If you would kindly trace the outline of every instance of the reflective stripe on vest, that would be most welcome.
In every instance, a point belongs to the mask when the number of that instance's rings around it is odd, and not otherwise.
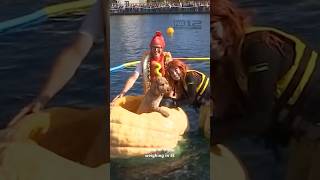
[[[201,81],[199,85],[198,85],[196,89],[197,99],[199,99],[202,95],[206,89],[209,83],[209,78],[207,78],[207,77],[204,73],[194,70],[187,70],[187,74],[189,72],[195,72],[201,75]],[[185,91],[187,88],[185,82],[184,85]]]
[[[268,31],[273,32],[282,36],[294,42],[295,44],[295,58],[293,63],[290,68],[281,79],[277,81],[276,94],[278,101],[278,105],[277,105],[280,109],[285,107],[287,105],[291,106],[295,104],[303,91],[306,85],[310,79],[316,65],[316,61],[318,57],[318,53],[317,53],[306,46],[302,41],[295,37],[291,35],[277,29],[268,27],[250,27],[246,32],[246,34],[261,31]]]

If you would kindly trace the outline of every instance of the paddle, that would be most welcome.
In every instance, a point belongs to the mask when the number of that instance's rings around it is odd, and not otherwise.
[[[140,62],[141,61],[135,60],[137,61],[133,61],[122,64],[114,67],[110,68],[110,72],[113,72],[120,69],[129,67],[134,66]],[[172,59],[186,60],[201,61],[206,61],[211,59],[208,57],[191,57],[183,58],[185,57],[182,57],[178,58],[174,58]]]

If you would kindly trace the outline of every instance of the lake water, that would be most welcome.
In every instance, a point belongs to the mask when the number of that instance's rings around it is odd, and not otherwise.
[[[148,50],[150,41],[155,31],[159,31],[163,32],[166,42],[166,50],[171,52],[174,57],[209,57],[210,40],[209,35],[210,31],[209,26],[209,14],[197,14],[193,15],[146,15],[124,16],[112,16],[110,20],[111,30],[111,56],[110,63],[112,67],[127,62],[135,60],[139,60],[144,51]],[[111,178],[114,179],[174,179],[209,179],[209,141],[199,134],[198,127],[198,113],[188,107],[183,107],[188,113],[190,125],[190,131],[186,134],[185,141],[181,146],[182,150],[181,154],[177,157],[169,160],[155,159],[152,160],[144,158],[132,158],[128,160],[113,159],[111,162]],[[134,69],[130,68],[110,73],[111,86],[110,93],[111,98],[115,97],[121,90],[125,82]],[[188,61],[187,63],[194,69],[199,70],[209,75],[210,65],[208,61],[196,62]],[[176,21],[195,22],[201,22],[201,27],[197,29],[191,29],[187,27],[182,28]],[[141,76],[138,81],[128,93],[128,95],[136,95],[142,93]],[[168,37],[165,33],[167,28],[175,25],[181,28],[176,28],[173,37]]]

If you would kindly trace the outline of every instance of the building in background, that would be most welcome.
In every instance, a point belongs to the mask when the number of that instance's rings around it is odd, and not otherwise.
[[[117,0],[112,2],[117,3],[123,5],[129,6],[130,4],[134,4],[147,3],[147,0]]]
[[[112,0],[113,5],[114,4],[118,4],[128,6],[131,4],[137,4],[154,3],[195,3],[195,2],[199,3],[203,2],[201,3],[209,2],[209,0]]]

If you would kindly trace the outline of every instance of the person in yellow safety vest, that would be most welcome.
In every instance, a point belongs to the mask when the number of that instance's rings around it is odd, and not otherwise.
[[[171,95],[169,99],[165,97],[161,104],[165,106],[174,106],[189,105],[193,105],[197,109],[202,105],[209,104],[210,96],[210,87],[209,78],[203,73],[199,71],[193,70],[189,70],[186,64],[179,60],[175,59],[167,63],[166,68],[166,76],[165,76],[173,90]],[[171,101],[171,105],[170,104],[170,99]]]
[[[165,47],[165,41],[161,31],[156,31],[150,43],[149,48],[150,46],[150,51],[145,52],[140,63],[136,66],[136,69],[128,79],[125,84],[119,95],[116,96],[111,103],[111,105],[119,98],[123,97],[131,88],[134,84],[138,78],[141,73],[143,75],[144,87],[144,92],[146,92],[150,86],[150,81],[156,77],[157,76],[164,76],[165,74],[165,66],[166,62],[171,61],[172,57],[170,52],[166,52],[164,51]]]
[[[238,8],[230,0],[215,0],[214,9],[211,14],[211,53],[213,60],[211,66],[215,84],[212,88],[212,95],[215,107],[211,134],[212,145],[234,141],[241,142],[240,137],[254,138],[258,137],[266,140],[267,144],[273,147],[279,147],[277,143],[289,143],[288,167],[281,167],[287,169],[286,180],[299,180],[304,179],[313,180],[320,179],[320,112],[317,108],[320,102],[320,74],[318,53],[310,48],[301,40],[290,34],[275,28],[265,27],[252,27],[248,21],[249,17],[243,10]],[[274,179],[272,169],[266,166],[259,170],[254,169],[251,162],[244,162],[247,167],[251,179]],[[260,158],[266,158],[261,156],[251,157],[252,161],[256,161]],[[269,165],[277,167],[277,162]],[[282,154],[278,151],[272,151],[276,154]],[[270,148],[275,150],[279,148]]]

